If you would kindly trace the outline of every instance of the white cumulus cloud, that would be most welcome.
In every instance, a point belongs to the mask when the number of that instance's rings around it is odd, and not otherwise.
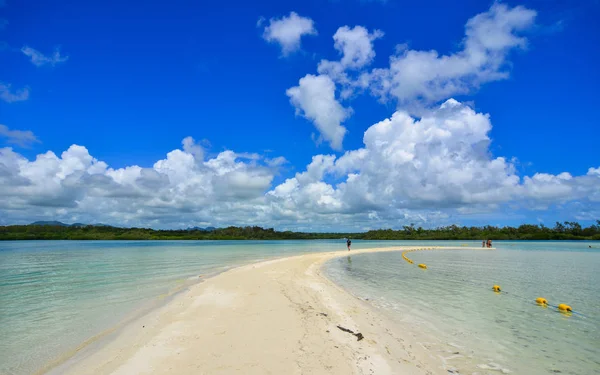
[[[212,158],[205,160],[198,147],[190,137],[182,142],[182,149],[173,150],[151,167],[130,166],[114,169],[92,156],[84,146],[73,145],[59,156],[50,151],[39,155],[31,161],[9,148],[0,148],[0,208],[2,224],[52,217],[66,221],[99,222],[122,225],[142,225],[166,227],[178,227],[200,222],[225,223],[236,222],[242,224],[255,217],[246,206],[264,199],[264,194],[270,187],[277,168],[268,165],[261,157],[248,159],[248,155],[225,151]],[[242,211],[248,211],[247,216],[241,215]]]
[[[115,169],[92,156],[84,146],[74,145],[59,155],[49,151],[30,160],[10,148],[0,148],[0,224],[24,223],[36,220],[60,220],[68,222],[106,223],[115,225],[183,228],[205,223],[217,226],[236,225],[257,225],[299,230],[363,230],[371,228],[396,227],[410,223],[426,226],[445,224],[483,215],[489,218],[504,210],[543,210],[552,208],[564,218],[592,218],[600,213],[600,166],[590,168],[585,175],[537,173],[531,176],[520,176],[510,158],[491,155],[489,134],[492,128],[489,116],[451,99],[420,118],[412,117],[408,112],[399,110],[389,117],[369,127],[363,135],[364,146],[341,155],[315,155],[305,169],[276,185],[272,184],[284,159],[227,151],[211,157],[189,137],[183,140],[181,148],[172,151],[149,167],[133,165]]]
[[[521,6],[510,8],[506,4],[494,3],[489,10],[470,19],[466,24],[462,50],[453,54],[441,55],[435,50],[424,51],[405,49],[400,49],[399,53],[391,57],[389,68],[377,69],[365,74],[360,83],[371,90],[374,94],[384,99],[391,98],[396,99],[401,106],[413,106],[415,101],[427,105],[457,94],[466,94],[484,83],[507,78],[508,74],[505,67],[510,50],[526,48],[527,40],[518,34],[533,25],[537,12]]]
[[[334,46],[342,56],[340,61],[322,60],[318,66],[319,75],[308,74],[299,81],[299,85],[291,88],[286,91],[296,109],[296,114],[299,114],[313,122],[320,135],[320,139],[327,141],[334,150],[341,150],[344,137],[347,130],[342,124],[352,113],[351,108],[345,108],[336,98],[336,82],[345,85],[346,89],[341,91],[339,99],[346,99],[352,92],[350,85],[351,81],[345,71],[359,69],[371,63],[375,55],[372,42],[384,34],[378,30],[371,32],[360,26],[352,28],[345,26],[339,28],[334,35]]]
[[[285,16],[281,18],[271,18],[263,33],[263,37],[266,41],[271,42],[278,43],[282,50],[282,55],[286,56],[300,49],[301,43],[301,38],[305,35],[317,35],[317,31],[315,27],[312,19],[300,16],[295,12],[291,12],[289,16]],[[259,19],[257,26],[261,26],[265,19]]]
[[[434,50],[411,50],[405,45],[398,45],[396,53],[389,58],[389,67],[367,70],[375,58],[374,41],[383,36],[383,32],[379,30],[369,31],[361,26],[350,27],[346,26],[340,27],[333,36],[335,49],[342,55],[339,61],[321,60],[317,68],[320,77],[327,76],[334,82],[333,88],[327,87],[327,93],[339,91],[338,100],[348,100],[358,93],[366,91],[383,101],[394,100],[401,109],[420,114],[432,106],[454,95],[468,94],[484,83],[508,78],[507,61],[510,51],[525,48],[528,40],[520,34],[533,25],[537,13],[520,5],[512,8],[504,4],[494,3],[490,9],[471,18],[466,24],[462,50],[444,56]],[[306,117],[312,120],[323,137],[337,150],[341,149],[345,129],[341,122],[349,116],[331,116],[333,107],[342,108],[334,94],[335,105],[312,106],[312,114]],[[305,96],[303,102],[313,103],[319,100],[320,92],[304,90]],[[304,107],[293,101],[297,109],[307,112]],[[323,118],[331,119],[328,126],[323,126]],[[307,97],[312,93],[316,98]],[[334,128],[336,136],[331,135]],[[327,128],[329,133],[322,133]]]
[[[379,227],[406,218],[421,223],[457,215],[465,218],[470,213],[492,213],[509,204],[525,209],[535,209],[568,202],[585,202],[590,207],[600,208],[600,173],[592,167],[586,175],[574,177],[568,173],[553,175],[540,173],[522,178],[518,175],[514,164],[506,157],[493,157],[489,149],[491,141],[489,136],[492,126],[488,115],[479,113],[451,98],[418,120],[402,109],[394,113],[391,117],[369,127],[364,134],[364,148],[348,151],[343,156],[316,155],[303,173],[298,173],[267,193],[274,212],[287,213],[295,220],[311,222],[345,220],[355,223],[371,223],[371,227]],[[295,210],[312,215],[301,214],[291,215]]]
[[[372,63],[375,56],[375,52],[373,42],[377,39],[383,37],[384,33],[378,29],[370,32],[365,28],[361,26],[356,26],[352,28],[344,26],[339,28],[333,36],[334,42],[334,48],[342,55],[340,61],[321,60],[317,69],[320,74],[327,75],[332,78],[335,82],[344,85],[341,94],[342,99],[347,99],[354,91],[352,86],[356,86],[352,78],[348,76],[348,71],[358,71]]]
[[[318,69],[320,73],[325,74],[329,71],[335,72],[339,69],[343,70],[348,69],[359,69],[371,63],[375,57],[375,53],[373,45],[373,41],[379,38],[383,37],[384,33],[379,30],[375,30],[371,33],[365,28],[361,26],[356,26],[352,28],[344,26],[339,28],[333,36],[334,42],[334,47],[342,56],[339,62],[335,62],[324,60],[320,61]]]
[[[335,84],[329,76],[323,75],[314,76],[309,74],[299,80],[299,85],[288,89],[286,93],[290,98],[290,102],[295,106],[297,115],[301,115],[306,118],[312,121],[320,132],[322,138],[330,144],[333,149],[340,150],[342,147],[342,142],[347,129],[340,124],[351,114],[351,109],[343,107],[336,99],[335,94]]]

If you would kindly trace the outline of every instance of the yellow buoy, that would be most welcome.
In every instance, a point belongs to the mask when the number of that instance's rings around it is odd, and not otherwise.
[[[544,298],[540,297],[536,299],[536,303],[538,304],[546,307],[548,305],[548,301]]]
[[[568,312],[572,312],[572,308],[568,305],[564,304],[560,304],[558,305],[558,309],[559,311]]]
[[[492,288],[494,292],[501,292],[501,290],[500,286],[496,285],[495,284]]]
[[[418,267],[423,269],[427,269],[427,266],[424,264],[419,264]]]

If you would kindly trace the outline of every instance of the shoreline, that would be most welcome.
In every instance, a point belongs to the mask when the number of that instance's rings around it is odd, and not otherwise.
[[[37,372],[48,374],[98,374],[165,373],[171,370],[180,373],[301,373],[307,370],[312,373],[345,374],[390,373],[427,374],[447,373],[440,361],[431,354],[410,344],[410,339],[393,330],[390,322],[366,302],[361,300],[327,278],[320,269],[330,259],[356,254],[424,248],[428,246],[401,246],[395,247],[304,254],[262,261],[233,268],[192,284],[168,297],[165,303],[104,332],[80,345],[73,353],[68,353]],[[491,250],[477,247],[434,247],[443,250]],[[362,333],[365,339],[360,340],[336,326]]]
[[[120,334],[121,331],[148,314],[169,304],[175,298],[182,293],[186,292],[190,287],[200,284],[223,273],[241,266],[227,266],[223,270],[215,271],[209,273],[187,278],[183,285],[147,300],[139,305],[120,319],[117,323],[107,328],[88,338],[73,348],[62,353],[48,362],[42,367],[33,372],[33,375],[54,374],[62,374],[58,370],[70,362],[77,360],[79,356],[88,355],[95,350],[99,350],[110,341]]]

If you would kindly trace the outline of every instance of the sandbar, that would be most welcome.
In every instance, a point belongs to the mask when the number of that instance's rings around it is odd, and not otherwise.
[[[143,374],[405,374],[449,374],[442,362],[417,344],[365,301],[360,300],[332,282],[322,274],[321,267],[325,261],[338,257],[373,252],[406,250],[415,246],[314,253],[266,261],[235,268],[191,286],[164,305],[130,322],[109,340],[92,349],[84,348],[68,360],[46,373],[51,374],[105,374],[120,375]]]

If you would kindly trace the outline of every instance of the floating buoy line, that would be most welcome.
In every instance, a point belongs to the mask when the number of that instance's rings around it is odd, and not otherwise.
[[[402,252],[402,256],[404,260],[411,264],[414,264],[413,260],[412,260],[406,256],[406,252],[407,253],[415,251],[430,250],[436,249],[434,248],[420,248],[418,249],[413,249],[407,250]],[[427,266],[424,264],[418,264],[418,267],[423,269],[427,269]]]
[[[535,303],[539,306],[546,308],[550,307],[555,309],[559,312],[565,315],[570,316],[571,314],[575,314],[584,317],[586,316],[578,312],[574,311],[570,305],[562,303],[557,305],[550,304],[546,298],[542,297],[535,298]],[[510,294],[514,295],[525,300],[529,299],[519,296],[518,296],[513,293]]]
[[[536,304],[540,306],[545,308],[550,307],[554,308],[565,315],[569,316],[572,314],[576,314],[585,317],[583,314],[573,311],[572,306],[562,303],[558,305],[551,305],[546,298],[538,297],[535,301]],[[412,249],[406,250],[401,253],[402,257],[407,263],[414,264],[414,261],[405,254],[416,251],[435,250],[435,247],[429,247],[427,248],[422,248]],[[503,294],[501,287],[498,285],[493,285],[492,290],[497,294]],[[427,269],[427,264],[421,263],[417,266],[422,269]],[[465,244],[460,245],[463,247],[468,246]]]

